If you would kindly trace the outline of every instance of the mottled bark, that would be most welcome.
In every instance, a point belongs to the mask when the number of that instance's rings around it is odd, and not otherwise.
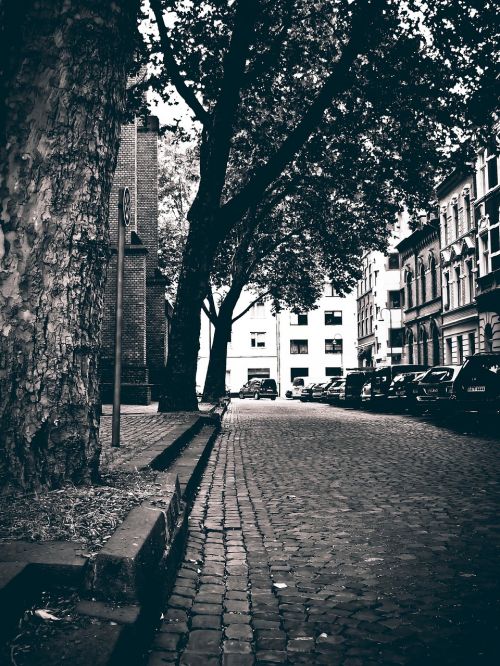
[[[97,352],[99,345],[104,281],[108,255],[108,203],[125,100],[127,71],[136,25],[137,2],[116,3],[106,0],[43,0],[20,3],[6,15],[6,34],[13,39],[3,47],[6,60],[0,143],[0,481],[1,490],[50,488],[68,479],[79,483],[97,474],[99,457]]]

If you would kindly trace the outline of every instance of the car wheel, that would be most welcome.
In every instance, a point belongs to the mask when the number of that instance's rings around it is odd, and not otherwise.
[[[276,397],[271,397],[271,400],[274,401],[276,400]]]
[[[255,392],[254,397],[255,400],[259,400],[260,398],[260,396],[258,392]]]
[[[242,399],[244,399],[244,395],[243,392],[240,392],[239,394],[239,398]]]

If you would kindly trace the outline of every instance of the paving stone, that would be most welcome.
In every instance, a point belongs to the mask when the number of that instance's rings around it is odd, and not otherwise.
[[[500,442],[497,436],[464,435],[455,423],[440,424],[427,417],[372,413],[322,405],[278,401],[274,404],[235,401],[227,414],[195,500],[187,553],[195,560],[203,554],[204,564],[200,575],[194,562],[182,564],[173,604],[201,584],[193,609],[168,608],[187,613],[192,631],[219,629],[222,616],[225,640],[256,647],[255,663],[334,664],[341,666],[436,663],[496,663],[498,656],[481,637],[497,635],[500,592],[496,555],[500,548],[500,532],[497,517],[500,511]],[[224,654],[229,666],[239,658],[253,659],[252,655]],[[198,659],[201,653],[189,647],[181,658]],[[207,604],[210,615],[198,614],[207,602],[217,599],[218,604]],[[265,641],[276,641],[271,649],[262,649]],[[199,523],[211,528],[200,532]]]

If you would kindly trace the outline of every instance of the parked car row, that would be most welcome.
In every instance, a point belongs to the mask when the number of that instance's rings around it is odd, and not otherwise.
[[[298,396],[291,390],[288,397],[298,397],[302,402],[319,401],[356,407],[367,407],[377,409],[405,409],[416,412],[428,410],[471,411],[500,411],[500,353],[476,353],[460,365],[441,365],[430,368],[419,364],[389,366],[376,369],[365,369],[348,372],[345,378],[333,378],[319,382],[304,383]]]

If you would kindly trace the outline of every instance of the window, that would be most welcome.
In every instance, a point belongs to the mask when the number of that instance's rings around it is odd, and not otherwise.
[[[342,367],[326,367],[325,370],[325,376],[328,377],[341,377],[342,375]]]
[[[408,360],[409,364],[413,364],[414,362],[414,338],[412,330],[408,330],[407,334],[408,356]]]
[[[447,337],[446,342],[446,357],[447,355],[446,361],[449,365],[453,363],[453,346],[452,339]]]
[[[428,336],[427,331],[424,326],[421,329],[421,338],[422,358],[422,362],[424,365],[428,365]]]
[[[256,319],[261,319],[265,318],[265,304],[261,302],[257,303],[254,303],[251,308],[250,311],[250,317]]]
[[[470,191],[466,190],[463,197],[464,215],[465,227],[465,231],[469,231],[472,227],[472,217],[471,202]]]
[[[291,313],[290,316],[290,324],[293,325],[307,325],[308,323],[308,313],[300,314]]]
[[[343,341],[340,336],[333,339],[325,339],[325,354],[338,353],[342,353],[343,349]]]
[[[475,294],[474,281],[473,265],[472,261],[466,261],[467,277],[467,297],[469,302],[473,302]]]
[[[456,307],[460,307],[462,304],[462,293],[461,276],[461,272],[458,266],[455,270],[455,301]]]
[[[305,367],[295,367],[290,369],[290,376],[291,382],[295,382],[293,381],[298,377],[308,377],[309,375],[309,368]],[[303,381],[302,384],[303,386]]]
[[[403,347],[403,343],[404,329],[402,328],[390,328],[389,331],[389,345],[392,349],[394,347],[398,348]]]
[[[412,275],[411,271],[408,271],[406,275],[405,284],[406,282],[406,299],[408,309],[413,307],[412,279]]]
[[[443,305],[445,310],[448,310],[450,307],[450,280],[449,273],[444,273],[443,278],[444,282],[443,289],[444,302]]]
[[[475,354],[475,334],[473,333],[469,333],[468,336],[468,344],[469,350],[468,348],[469,355],[471,355]]]
[[[336,293],[332,283],[326,283],[325,286],[325,294],[323,294],[327,297],[331,297],[336,296]]]
[[[388,254],[388,269],[391,270],[398,270],[400,267],[399,253],[396,253],[392,252]]]
[[[437,298],[438,288],[437,275],[436,262],[435,257],[431,255],[429,262],[429,268],[431,276],[431,298]]]
[[[325,311],[325,325],[342,325],[342,311]]]
[[[252,379],[265,379],[270,378],[270,368],[248,368],[247,375],[249,381]]]
[[[458,362],[460,365],[463,364],[464,360],[463,335],[459,335],[458,337],[457,335],[457,346]]]
[[[479,240],[480,266],[481,276],[486,275],[489,271],[489,249],[488,234],[487,233],[480,235]]]
[[[421,303],[425,303],[427,299],[426,298],[426,276],[425,267],[423,263],[422,263],[420,267],[420,285]]]
[[[484,343],[485,347],[484,351],[489,352],[493,351],[493,330],[491,324],[487,323],[484,329]]]
[[[498,178],[497,157],[491,150],[484,150],[479,153],[477,163],[477,171],[476,175],[477,193],[478,198],[484,196],[487,192],[498,184]]]
[[[252,332],[250,333],[251,339],[251,347],[254,348],[265,348],[266,346],[265,336],[265,332]]]
[[[391,291],[388,291],[388,297],[387,299],[388,307],[392,309],[399,309],[401,306],[401,294],[399,290],[395,290]]]
[[[444,206],[441,213],[441,228],[442,238],[441,245],[445,247],[448,243],[448,229],[447,210]]]
[[[290,354],[308,354],[308,340],[304,339],[295,339],[290,341]]]
[[[454,237],[455,239],[459,237],[460,233],[459,232],[459,217],[458,204],[457,200],[454,200],[452,204],[452,220],[454,233]]]

